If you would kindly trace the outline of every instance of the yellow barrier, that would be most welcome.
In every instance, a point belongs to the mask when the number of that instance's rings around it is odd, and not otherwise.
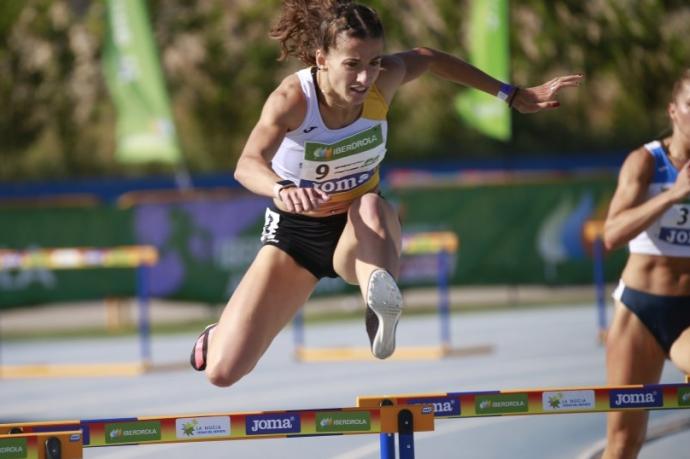
[[[29,378],[137,376],[151,368],[150,345],[150,335],[148,313],[148,269],[157,264],[159,256],[156,247],[145,245],[102,248],[84,247],[62,248],[49,248],[21,251],[0,249],[0,270],[23,270],[41,268],[55,270],[105,268],[138,268],[137,285],[137,294],[139,298],[140,322],[139,332],[141,338],[140,361],[131,363],[79,364],[58,364],[0,365],[0,378],[14,379]]]
[[[420,405],[410,406],[383,406],[371,408],[342,408],[307,410],[218,413],[154,417],[141,417],[129,419],[70,420],[60,421],[0,424],[0,446],[5,438],[11,444],[24,444],[26,439],[49,436],[61,438],[63,454],[68,446],[73,450],[92,447],[218,441],[335,435],[392,434],[401,432],[401,428],[409,428],[411,432],[434,431],[434,417],[432,405]],[[71,453],[54,459],[73,459],[83,457]],[[404,427],[398,420],[404,415],[411,421]],[[89,432],[83,435],[83,444],[81,432]]]
[[[584,413],[642,409],[662,410],[667,409],[690,409],[690,383],[678,384],[564,387],[560,388],[536,388],[494,391],[461,392],[393,395],[361,396],[357,398],[357,406],[363,408],[378,406],[385,400],[395,405],[433,404],[436,418],[476,417],[485,416]]]
[[[488,353],[492,351],[492,346],[484,345],[460,348],[451,347],[449,318],[450,310],[448,284],[451,269],[450,264],[450,256],[458,251],[460,243],[457,235],[451,232],[437,231],[406,234],[402,236],[402,253],[409,256],[424,255],[438,255],[439,311],[441,335],[440,344],[429,346],[398,346],[392,356],[387,360],[436,360],[448,357],[455,357]],[[304,362],[355,361],[363,361],[376,360],[368,347],[330,347],[312,348],[304,345],[303,328],[303,319],[300,312],[293,322],[294,337],[295,345],[294,356],[296,360]]]
[[[448,357],[457,357],[490,353],[494,348],[489,345],[481,345],[456,348],[441,345],[437,346],[399,346],[391,356],[385,360],[398,361],[429,360],[439,360]],[[298,346],[295,350],[295,356],[298,360],[306,362],[362,361],[377,361],[378,359],[373,356],[369,347],[342,347],[308,348]]]
[[[638,410],[690,409],[690,383],[681,384],[670,384],[549,388],[372,396],[360,396],[357,400],[357,407],[301,410],[224,413],[88,420],[75,420],[0,424],[0,450],[15,454],[7,457],[34,457],[40,459],[81,459],[82,448],[110,446],[217,441],[249,439],[346,435],[380,434],[381,458],[395,458],[392,448],[393,434],[398,433],[401,457],[414,458],[413,432],[434,431],[436,418],[463,418],[488,416],[561,414]],[[45,457],[45,452],[57,440],[62,454]]]
[[[138,376],[143,374],[148,371],[150,365],[144,362],[126,362],[124,363],[102,363],[64,364],[37,364],[15,365],[4,365],[0,366],[0,379],[26,379],[49,378],[105,377],[117,377]]]
[[[20,251],[0,249],[0,270],[21,270],[41,268],[54,270],[59,269],[113,268],[132,268],[142,266],[154,266],[158,261],[158,253],[156,248],[152,246],[123,246],[110,248],[90,248],[86,247],[70,248],[55,248]]]

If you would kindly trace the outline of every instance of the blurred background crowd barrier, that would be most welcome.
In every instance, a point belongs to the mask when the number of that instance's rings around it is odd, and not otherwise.
[[[597,172],[575,173],[540,171],[505,173],[480,172],[458,173],[397,169],[385,174],[388,186],[384,193],[399,209],[405,233],[428,231],[449,231],[458,235],[462,242],[459,252],[452,257],[449,282],[452,286],[537,284],[555,286],[592,284],[593,280],[592,242],[583,234],[587,221],[602,217],[615,184],[612,174]],[[240,189],[219,187],[185,192],[171,191],[124,192],[113,202],[103,202],[96,193],[89,201],[80,196],[71,202],[65,194],[57,206],[55,200],[0,201],[0,220],[12,223],[0,225],[0,238],[4,246],[24,251],[46,247],[152,245],[159,251],[159,263],[151,269],[151,295],[155,297],[210,303],[224,303],[260,247],[259,236],[269,199],[255,196]],[[23,270],[0,270],[0,308],[38,303],[134,296],[135,276],[126,270],[51,271],[44,267]],[[428,266],[436,263],[434,255],[408,256],[402,268],[401,281],[404,287],[436,285],[436,277],[429,274]],[[624,250],[608,254],[605,270],[605,281],[614,282],[622,266]],[[340,280],[325,279],[316,294],[331,294],[352,291]]]

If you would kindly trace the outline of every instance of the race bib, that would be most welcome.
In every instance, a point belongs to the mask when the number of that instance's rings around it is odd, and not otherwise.
[[[386,151],[381,125],[377,125],[364,131],[353,135],[333,144],[327,144],[312,142],[305,142],[305,154],[299,177],[299,186],[318,188],[328,193],[337,193],[349,191],[364,184],[375,174],[377,166],[384,158]]]
[[[667,211],[663,215],[660,221],[659,239],[673,245],[690,246],[690,203],[675,204]]]

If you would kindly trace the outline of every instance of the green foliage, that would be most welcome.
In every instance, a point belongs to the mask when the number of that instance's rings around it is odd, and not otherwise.
[[[623,0],[526,0],[511,2],[511,38],[513,81],[522,86],[534,85],[563,73],[585,72],[586,85],[563,95],[560,110],[533,116],[514,116],[514,140],[507,144],[490,140],[463,126],[449,102],[462,88],[427,76],[404,87],[391,109],[390,157],[397,160],[443,158],[472,155],[495,156],[519,153],[558,154],[629,149],[659,134],[668,126],[665,111],[672,82],[689,63],[690,43],[687,37],[690,9],[686,1],[645,0],[636,2]],[[115,114],[101,73],[100,52],[104,31],[104,3],[79,0],[0,1],[0,100],[4,109],[0,113],[0,180],[150,173],[151,168],[127,169],[113,162]],[[278,46],[266,36],[280,6],[280,0],[235,0],[227,3],[214,0],[149,0],[148,4],[180,138],[188,166],[193,172],[231,170],[268,94],[282,78],[299,67],[297,62],[277,63]],[[434,47],[465,57],[465,39],[469,1],[445,0],[371,0],[386,25],[387,48],[392,52],[416,46]]]

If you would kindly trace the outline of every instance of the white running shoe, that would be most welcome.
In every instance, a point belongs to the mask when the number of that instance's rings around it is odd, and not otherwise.
[[[371,344],[372,355],[380,359],[384,359],[392,355],[395,349],[395,337],[397,325],[402,312],[402,295],[394,279],[386,270],[376,269],[371,273],[368,285],[367,293],[366,328]]]

